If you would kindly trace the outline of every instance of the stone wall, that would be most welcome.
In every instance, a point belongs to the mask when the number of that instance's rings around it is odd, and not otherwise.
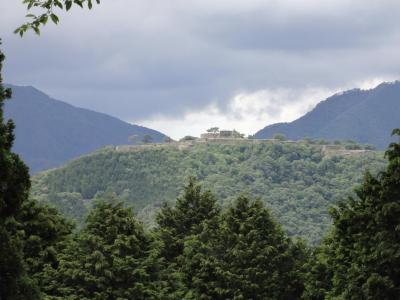
[[[234,145],[239,145],[243,144],[245,145],[254,144],[271,143],[275,144],[294,143],[304,143],[304,141],[282,141],[274,139],[262,139],[230,138],[199,138],[195,140],[184,141],[180,142],[162,143],[156,143],[140,145],[124,145],[116,146],[115,150],[119,152],[133,152],[142,151],[148,149],[157,149],[170,148],[182,150],[186,150],[191,148],[196,145],[201,144],[211,144]],[[361,155],[373,152],[375,152],[370,150],[348,150],[339,145],[322,145],[321,148],[321,152],[325,155],[333,156],[334,155],[344,156],[355,155]]]

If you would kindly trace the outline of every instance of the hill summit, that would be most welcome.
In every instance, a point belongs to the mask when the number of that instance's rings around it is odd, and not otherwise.
[[[90,152],[107,145],[114,145],[127,144],[129,136],[136,135],[138,140],[149,134],[154,142],[161,142],[165,137],[163,133],[144,127],[130,124],[111,116],[86,109],[76,107],[61,101],[55,100],[31,86],[14,86],[8,85],[12,88],[13,94],[12,100],[5,103],[5,117],[13,119],[16,125],[16,139],[14,147],[14,151],[20,155],[30,168],[32,173],[46,169],[56,167],[71,159]]]
[[[118,197],[128,204],[134,206],[139,218],[149,224],[153,224],[155,214],[164,203],[173,203],[181,193],[185,182],[192,176],[197,177],[206,190],[211,190],[224,206],[233,202],[238,195],[244,194],[261,199],[271,210],[274,215],[285,227],[290,235],[301,236],[314,243],[318,242],[330,225],[331,220],[328,214],[328,207],[340,200],[352,195],[354,185],[360,183],[367,167],[374,175],[385,166],[382,153],[374,151],[357,152],[352,155],[340,152],[333,153],[324,151],[325,145],[317,145],[306,142],[254,141],[239,138],[236,142],[225,140],[193,141],[125,147],[107,147],[72,161],[62,167],[37,174],[32,179],[32,196],[41,202],[53,204],[64,214],[81,222],[92,202],[108,195]]]
[[[300,118],[290,123],[279,123],[267,126],[255,134],[255,138],[270,138],[277,134],[284,134],[288,139],[297,140],[307,137],[334,140],[354,140],[360,143],[366,143],[375,145],[378,149],[385,149],[391,141],[390,132],[395,128],[399,127],[400,121],[400,82],[396,81],[392,83],[385,83],[381,84],[374,89],[366,90],[355,89],[336,94],[319,103],[314,109]]]

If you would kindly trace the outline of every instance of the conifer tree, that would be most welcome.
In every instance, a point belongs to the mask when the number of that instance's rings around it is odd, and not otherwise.
[[[207,231],[209,224],[214,224],[218,218],[220,213],[220,208],[215,198],[210,191],[203,191],[201,187],[192,176],[188,184],[185,188],[182,196],[178,198],[175,207],[165,205],[157,216],[157,225],[156,234],[160,242],[159,255],[163,263],[163,271],[161,275],[163,282],[163,290],[162,294],[164,299],[189,299],[190,283],[193,270],[187,267],[188,261],[184,258],[185,244],[195,236]]]
[[[16,217],[16,233],[19,233],[21,238],[24,264],[26,269],[27,275],[35,281],[39,288],[43,288],[43,271],[46,265],[57,266],[58,262],[57,257],[57,253],[70,241],[70,237],[74,226],[62,216],[56,209],[42,204],[38,204],[34,199],[29,199],[23,203],[20,211]]]
[[[302,295],[302,299],[309,300],[322,300],[326,299],[327,294],[332,288],[332,279],[333,275],[332,262],[332,251],[333,249],[329,246],[331,242],[330,241],[331,235],[328,235],[322,244],[312,250],[312,253],[309,254],[307,263],[306,263],[305,267],[307,271],[305,274],[304,283],[305,287]]]
[[[14,139],[14,124],[10,119],[5,123],[3,111],[4,102],[11,97],[11,90],[3,86],[1,74],[4,55],[0,50],[0,294],[3,299],[34,299],[38,296],[33,283],[25,274],[23,259],[22,242],[19,235],[16,231],[17,222],[15,219],[21,209],[21,205],[27,200],[30,186],[30,181],[28,169],[15,153],[11,150]]]
[[[240,197],[232,208],[223,214],[218,229],[211,227],[186,242],[185,249],[185,258],[184,271],[190,279],[188,299],[299,299],[303,289],[303,267],[305,260],[305,251],[303,245],[292,243],[285,235],[282,229],[272,218],[268,210],[264,208],[259,200],[251,201],[245,197]]]
[[[324,246],[325,250],[324,259],[317,263],[331,273],[331,288],[317,297],[307,299],[321,299],[325,297],[329,299],[400,299],[400,143],[392,143],[386,152],[388,163],[387,170],[374,177],[368,172],[361,187],[356,190],[357,198],[350,198],[346,201],[342,202],[332,210],[333,223],[334,227],[330,236],[326,241]],[[395,129],[392,134],[400,136],[400,129]],[[315,292],[315,287],[310,286]]]
[[[168,262],[175,262],[177,257],[179,257],[183,252],[185,238],[191,235],[199,233],[204,229],[204,222],[208,222],[218,216],[220,212],[220,208],[217,204],[215,198],[210,191],[202,191],[201,187],[192,176],[189,180],[189,184],[185,187],[183,195],[177,199],[175,207],[165,205],[157,216],[158,232],[162,244],[162,255]]]
[[[155,256],[151,251],[152,239],[145,233],[141,224],[137,222],[131,209],[123,207],[122,201],[109,199],[98,203],[88,216],[84,228],[59,256],[59,265],[55,268],[48,267],[45,271],[46,283],[47,287],[45,291],[48,296],[72,299],[158,299],[158,293],[156,289],[158,269]]]

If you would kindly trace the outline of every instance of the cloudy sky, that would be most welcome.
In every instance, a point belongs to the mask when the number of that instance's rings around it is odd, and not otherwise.
[[[61,23],[57,26],[51,24],[44,29],[40,38],[30,33],[22,39],[11,32],[24,21],[25,9],[21,0],[0,0],[0,35],[7,58],[4,77],[7,83],[36,86],[54,98],[79,106],[110,114],[126,121],[151,127],[177,138],[187,134],[196,135],[212,126],[236,129],[250,135],[271,123],[293,120],[312,108],[317,102],[336,92],[352,88],[371,88],[381,82],[400,79],[400,1],[394,0],[181,0],[105,0],[91,11],[74,8],[68,15],[60,14]]]

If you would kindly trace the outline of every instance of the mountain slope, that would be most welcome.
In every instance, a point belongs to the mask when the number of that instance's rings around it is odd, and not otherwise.
[[[355,184],[360,183],[366,168],[375,173],[386,165],[381,152],[370,152],[354,156],[340,156],[324,155],[322,146],[300,143],[265,143],[228,145],[212,144],[197,144],[185,150],[170,145],[122,151],[109,147],[77,159],[60,168],[40,173],[33,177],[32,193],[38,200],[52,203],[68,216],[83,220],[85,204],[105,193],[114,193],[128,203],[133,205],[143,220],[151,221],[155,210],[165,202],[173,202],[180,193],[189,175],[194,175],[224,203],[228,203],[244,192],[263,200],[291,235],[303,236],[314,243],[319,240],[330,224],[327,208],[338,200],[343,199],[350,195]]]
[[[321,102],[311,111],[302,117],[290,123],[279,123],[270,125],[259,131],[255,135],[256,138],[270,138],[279,133],[283,133],[288,139],[297,140],[307,137],[334,140],[352,139],[360,143],[366,143],[373,144],[380,149],[385,149],[391,141],[390,133],[395,128],[400,126],[400,82],[393,83],[384,83],[371,90],[362,90],[356,89],[334,95],[326,100]]]
[[[13,91],[13,99],[5,104],[5,117],[13,119],[16,125],[16,138],[14,149],[30,167],[32,173],[42,170],[58,166],[68,160],[93,151],[106,145],[128,144],[128,136],[135,134],[141,137],[146,134],[152,135],[154,141],[162,141],[165,137],[162,133],[143,127],[129,124],[118,119],[104,114],[76,107],[60,101],[52,99],[40,91],[32,87],[10,86]]]

